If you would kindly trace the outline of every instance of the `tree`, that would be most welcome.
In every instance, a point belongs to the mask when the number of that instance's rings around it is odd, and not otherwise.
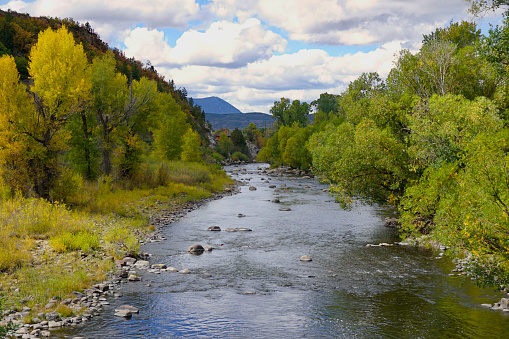
[[[490,11],[493,11],[497,9],[502,7],[503,8],[509,6],[509,1],[505,0],[466,0],[471,3],[471,5],[470,12],[475,15],[477,16],[481,16]]]
[[[23,132],[24,119],[34,114],[33,102],[27,93],[26,87],[19,82],[19,77],[13,57],[5,55],[0,58],[0,163],[3,182],[14,189],[21,189],[25,194],[28,190],[25,183],[29,182],[29,171],[27,158],[29,151],[29,144],[34,142]]]
[[[229,138],[226,131],[220,134],[218,144],[218,153],[219,153],[226,158],[229,158],[233,152],[234,147],[233,143],[230,138],[230,136]]]
[[[241,130],[237,128],[235,128],[231,133],[231,140],[234,147],[233,152],[240,152],[246,155],[247,156],[249,156],[249,152],[246,141],[243,134]]]
[[[182,155],[181,157],[183,161],[188,162],[197,162],[201,161],[201,153],[200,149],[201,141],[199,134],[191,129],[189,129],[185,134],[183,140]]]
[[[186,116],[182,111],[171,95],[166,93],[161,93],[159,94],[162,107],[162,111],[160,123],[154,130],[154,140],[156,153],[168,160],[176,160],[180,158],[182,152],[183,142],[183,137],[186,132],[191,126],[186,121]]]
[[[108,175],[112,173],[112,163],[111,156],[114,144],[112,135],[124,121],[126,112],[126,104],[129,97],[127,79],[124,75],[115,72],[115,61],[112,53],[107,53],[105,56],[95,58],[92,65],[92,103],[91,108],[100,124],[101,134],[102,172]],[[84,131],[88,128],[84,125]]]
[[[88,61],[81,45],[76,44],[73,37],[63,26],[55,32],[50,28],[39,34],[38,42],[31,50],[30,54],[29,71],[34,83],[32,90],[34,95],[35,109],[34,114],[23,118],[22,133],[28,136],[36,145],[33,150],[32,157],[28,161],[33,171],[34,188],[38,196],[49,198],[49,191],[59,173],[57,158],[60,153],[67,148],[66,142],[67,136],[61,131],[72,115],[77,114],[83,110],[88,99],[91,86]]]
[[[281,101],[276,101],[270,111],[270,112],[277,121],[278,126],[285,125],[289,126],[295,122],[299,123],[303,126],[307,125],[307,121],[310,110],[310,106],[305,102],[301,104],[299,100],[295,100],[292,102],[286,98],[281,98]]]

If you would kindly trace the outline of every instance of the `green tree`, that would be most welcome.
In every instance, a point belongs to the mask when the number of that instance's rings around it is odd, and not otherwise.
[[[182,152],[183,140],[184,135],[191,126],[186,122],[187,118],[173,98],[170,94],[160,93],[159,96],[162,103],[162,111],[160,123],[158,127],[154,129],[154,139],[156,152],[164,158],[168,160],[179,160]]]
[[[185,133],[184,138],[183,146],[182,155],[181,157],[183,161],[188,162],[197,162],[201,161],[202,157],[201,150],[200,152],[201,140],[199,134],[191,129],[190,129]]]
[[[127,78],[123,75],[115,72],[115,62],[113,54],[110,52],[103,56],[95,58],[92,65],[92,102],[91,109],[95,114],[100,125],[101,133],[101,142],[102,172],[109,176],[112,172],[112,153],[115,143],[115,133],[124,122],[127,112],[127,104],[129,93]],[[85,125],[83,125],[84,133],[89,128]]]
[[[218,153],[220,153],[223,157],[228,158],[230,157],[234,150],[234,146],[232,141],[231,140],[229,136],[228,138],[227,132],[222,132],[219,137],[218,146]]]
[[[303,126],[307,125],[309,112],[310,112],[310,106],[305,102],[301,103],[299,100],[295,100],[292,102],[286,98],[281,98],[281,101],[275,101],[273,106],[270,111],[270,112],[277,121],[278,126],[285,125],[290,126],[295,122],[299,123]]]
[[[249,156],[249,152],[246,141],[243,134],[241,130],[237,128],[235,128],[231,133],[231,140],[233,144],[234,148],[233,147],[233,152],[240,152],[247,156]]]

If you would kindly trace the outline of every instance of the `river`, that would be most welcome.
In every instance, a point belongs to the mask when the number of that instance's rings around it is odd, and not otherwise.
[[[366,247],[367,244],[392,243],[399,241],[396,230],[384,227],[384,218],[393,216],[393,211],[386,207],[358,205],[347,211],[341,210],[317,180],[287,177],[270,177],[260,171],[260,164],[249,164],[244,172],[238,167],[228,167],[234,178],[246,183],[239,194],[208,202],[179,221],[162,229],[167,241],[145,245],[142,250],[152,254],[151,263],[161,263],[181,269],[188,268],[192,274],[139,272],[143,278],[141,282],[122,284],[120,290],[123,296],[104,308],[100,316],[95,317],[85,325],[54,332],[54,337],[71,338],[78,335],[87,338],[172,338],[188,337],[239,338],[487,338],[504,337],[509,328],[509,314],[484,309],[480,304],[497,302],[503,295],[499,292],[474,286],[468,278],[450,277],[449,273],[454,266],[449,259],[440,257],[436,252],[406,246]],[[113,316],[114,308],[122,303],[139,307],[140,313],[127,320]],[[213,246],[215,250],[198,255],[187,254],[187,248],[196,243]],[[253,232],[224,232],[225,227],[249,227]],[[220,226],[224,231],[214,233],[206,229],[214,224]],[[307,254],[313,261],[303,262],[298,259]],[[286,207],[292,211],[280,211]]]

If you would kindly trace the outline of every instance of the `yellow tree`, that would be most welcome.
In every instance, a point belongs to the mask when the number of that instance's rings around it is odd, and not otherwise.
[[[36,194],[48,199],[50,190],[59,173],[58,156],[67,146],[67,135],[62,128],[72,114],[76,114],[85,109],[91,86],[88,61],[81,45],[76,44],[72,35],[64,26],[55,31],[50,28],[39,34],[38,42],[31,50],[29,57],[29,70],[30,76],[33,81],[32,91],[35,105],[33,113],[23,119],[23,124],[20,132],[30,138],[33,145],[30,159],[26,159],[33,173],[32,184]]]
[[[25,140],[25,136],[19,133],[24,117],[30,116],[33,111],[33,106],[24,85],[19,82],[19,76],[14,58],[6,55],[0,58],[0,168],[3,180],[13,188],[17,187],[22,189],[27,177],[26,166],[23,166],[22,158],[26,155],[27,147]]]

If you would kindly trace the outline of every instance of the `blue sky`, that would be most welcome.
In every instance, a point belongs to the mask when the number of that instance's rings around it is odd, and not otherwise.
[[[201,0],[54,0],[10,1],[0,0],[0,9],[10,9],[35,16],[70,17],[82,23],[88,22],[110,46],[119,48],[143,62],[149,60],[166,79],[173,79],[177,87],[186,87],[190,96],[197,98],[216,96],[226,100],[244,112],[268,112],[273,103],[283,97],[310,102],[325,92],[339,94],[362,73],[376,71],[384,78],[393,66],[395,53],[406,47],[414,52],[419,49],[423,34],[428,34],[438,27],[446,27],[451,20],[457,21],[473,19],[467,11],[469,4],[464,0]],[[495,14],[478,22],[485,31],[489,23],[497,23],[502,16]]]

